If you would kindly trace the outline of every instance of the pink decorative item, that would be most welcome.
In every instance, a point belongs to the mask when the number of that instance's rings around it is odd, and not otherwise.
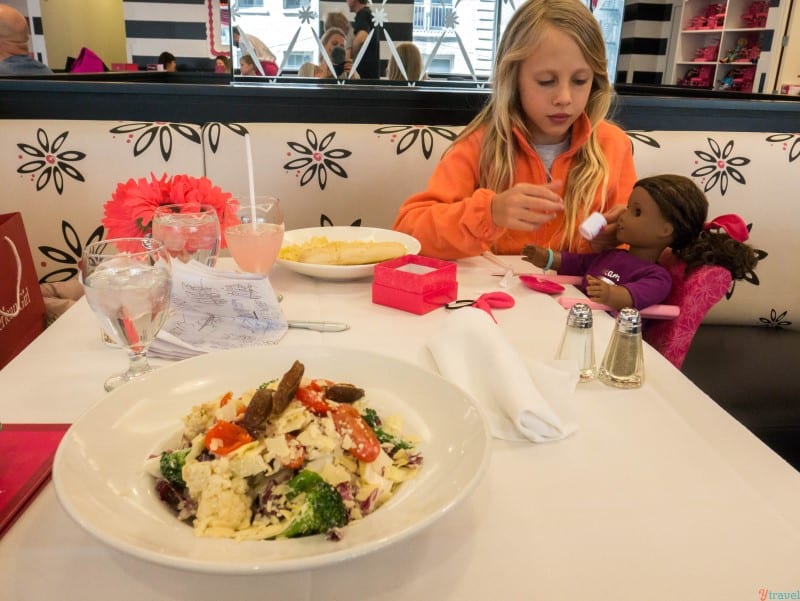
[[[644,339],[655,348],[677,368],[681,368],[694,336],[703,319],[708,312],[726,293],[730,287],[732,280],[730,272],[721,266],[702,266],[685,277],[685,264],[674,257],[670,251],[666,250],[659,261],[661,265],[668,269],[673,279],[672,289],[665,302],[680,307],[680,314],[676,319],[668,321],[653,321],[644,328]]]
[[[214,206],[223,231],[226,226],[235,224],[235,209],[226,211],[226,204],[229,208],[231,203],[237,203],[231,199],[231,194],[223,191],[206,177],[195,178],[187,175],[177,175],[170,177],[165,173],[159,180],[152,173],[149,180],[142,178],[137,180],[131,179],[124,183],[119,183],[110,200],[104,204],[104,216],[101,222],[106,230],[106,238],[143,237],[151,234],[153,215],[157,206],[169,204],[205,204]],[[225,247],[224,236],[221,247]]]
[[[372,288],[372,302],[417,314],[424,314],[455,300],[457,295],[456,263],[417,255],[406,255],[395,259],[377,264],[374,268],[374,276]]]
[[[554,281],[530,275],[520,275],[519,278],[522,283],[529,288],[538,292],[549,294],[559,294],[565,290],[564,286]]]

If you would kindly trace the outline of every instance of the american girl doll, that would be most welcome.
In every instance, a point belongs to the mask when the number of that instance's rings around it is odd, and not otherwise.
[[[669,247],[676,257],[686,263],[687,272],[706,264],[719,265],[729,270],[734,279],[741,279],[754,268],[758,260],[752,247],[744,243],[748,237],[748,231],[742,219],[736,215],[724,215],[707,224],[708,202],[704,194],[690,179],[679,175],[665,174],[642,179],[636,182],[627,207],[617,220],[616,236],[619,243],[628,245],[628,250],[613,249],[594,254],[582,254],[555,251],[541,246],[528,245],[523,250],[524,259],[543,269],[554,269],[561,275],[585,275],[583,290],[590,299],[617,309],[632,307],[640,309],[662,302],[670,292],[672,281],[669,272],[657,263],[663,251]]]
[[[609,210],[626,202],[636,178],[630,142],[622,130],[606,121],[612,95],[602,34],[595,18],[581,0],[528,0],[513,14],[497,49],[493,77],[493,92],[489,102],[446,151],[430,179],[426,190],[407,199],[400,209],[393,228],[415,236],[421,243],[423,255],[444,258],[474,257],[489,249],[499,253],[520,253],[524,245],[531,243],[587,252],[590,245],[577,234],[578,224],[594,210],[609,213],[609,222],[619,213]]]

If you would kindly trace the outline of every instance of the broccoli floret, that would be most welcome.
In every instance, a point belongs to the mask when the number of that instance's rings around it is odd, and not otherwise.
[[[187,448],[171,452],[163,452],[161,456],[159,466],[162,477],[170,483],[181,488],[185,487],[185,482],[182,477],[182,469],[185,464],[187,455],[191,449]]]
[[[322,479],[320,475],[310,470],[303,470],[290,480],[287,484],[291,491],[286,496],[291,500],[304,495],[303,505],[298,514],[282,535],[289,538],[325,533],[334,528],[344,526],[347,521],[347,511],[341,496],[336,489]]]
[[[378,439],[381,444],[388,443],[392,448],[392,453],[400,449],[412,449],[413,445],[409,442],[401,439],[386,432],[381,427],[381,421],[376,411],[371,408],[366,408],[362,416],[363,418],[375,433]]]

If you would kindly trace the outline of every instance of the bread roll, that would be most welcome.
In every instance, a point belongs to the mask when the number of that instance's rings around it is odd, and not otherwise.
[[[330,265],[357,265],[377,263],[405,255],[407,252],[406,248],[401,242],[340,241],[334,241],[302,250],[298,253],[297,262]]]

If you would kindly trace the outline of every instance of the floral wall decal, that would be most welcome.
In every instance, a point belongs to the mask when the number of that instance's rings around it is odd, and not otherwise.
[[[626,131],[627,135],[634,140],[642,143],[653,148],[661,148],[660,144],[656,139],[644,132],[630,131]],[[635,149],[635,145],[632,144],[632,149]]]
[[[386,134],[390,135],[393,143],[396,141],[396,152],[399,156],[414,146],[417,141],[419,141],[421,150],[426,160],[430,158],[432,154],[434,139],[433,135],[435,134],[450,142],[454,141],[457,137],[457,133],[447,128],[435,126],[403,125],[381,126],[373,131],[377,134],[382,135]]]
[[[351,156],[352,152],[341,148],[329,148],[336,134],[335,130],[327,134],[319,140],[316,133],[310,127],[306,132],[306,144],[289,140],[287,144],[296,154],[303,155],[286,162],[283,167],[288,170],[296,170],[301,173],[300,185],[304,186],[316,177],[321,191],[327,186],[328,171],[342,178],[348,178],[347,170],[337,161]]]
[[[216,154],[220,144],[221,135],[222,131],[222,127],[226,127],[234,133],[242,137],[249,132],[242,124],[235,123],[211,122],[203,125],[202,130],[204,138],[213,154]]]
[[[320,227],[334,227],[334,223],[332,221],[327,215],[323,213],[320,218]],[[360,218],[353,221],[350,225],[352,227],[357,227],[361,226],[362,222],[362,218]]]
[[[149,149],[152,144],[157,140],[163,160],[169,162],[173,148],[173,131],[190,141],[197,144],[201,144],[201,137],[195,126],[181,123],[153,122],[132,122],[110,128],[110,133],[120,135],[126,135],[126,142],[133,142],[133,153],[135,157],[139,156]]]
[[[742,167],[751,163],[750,159],[740,156],[732,156],[734,148],[734,140],[729,140],[722,148],[714,138],[706,138],[711,151],[695,150],[694,154],[705,164],[691,172],[691,176],[703,178],[704,182],[703,191],[708,192],[719,184],[720,193],[724,196],[727,192],[729,178],[742,185],[746,185],[746,180],[742,172],[736,167]]]
[[[764,328],[783,329],[783,327],[792,325],[791,321],[785,319],[788,313],[788,309],[779,314],[774,308],[770,310],[770,315],[768,318],[764,317],[760,317],[759,320]]]
[[[783,149],[788,150],[789,162],[791,163],[800,157],[800,134],[784,133],[780,133],[778,134],[773,134],[767,137],[765,141],[772,143],[781,143]]]
[[[69,131],[65,131],[56,136],[51,143],[47,133],[43,128],[38,128],[36,134],[37,145],[28,144],[23,142],[18,143],[17,147],[26,155],[34,158],[17,167],[17,173],[24,174],[31,174],[31,179],[37,172],[36,183],[36,190],[41,191],[52,181],[58,194],[62,194],[64,190],[64,174],[77,181],[84,182],[85,178],[79,170],[70,163],[82,160],[86,157],[85,153],[74,150],[61,150],[69,135]],[[24,155],[20,155],[19,159],[25,159]]]
[[[50,246],[39,246],[38,249],[48,258],[58,264],[67,266],[47,273],[38,282],[43,283],[54,283],[68,280],[78,275],[78,262],[82,254],[82,249],[87,245],[102,239],[104,230],[102,225],[98,226],[89,236],[87,240],[83,243],[74,227],[68,221],[61,221],[62,237],[66,245],[66,250],[61,249]]]

